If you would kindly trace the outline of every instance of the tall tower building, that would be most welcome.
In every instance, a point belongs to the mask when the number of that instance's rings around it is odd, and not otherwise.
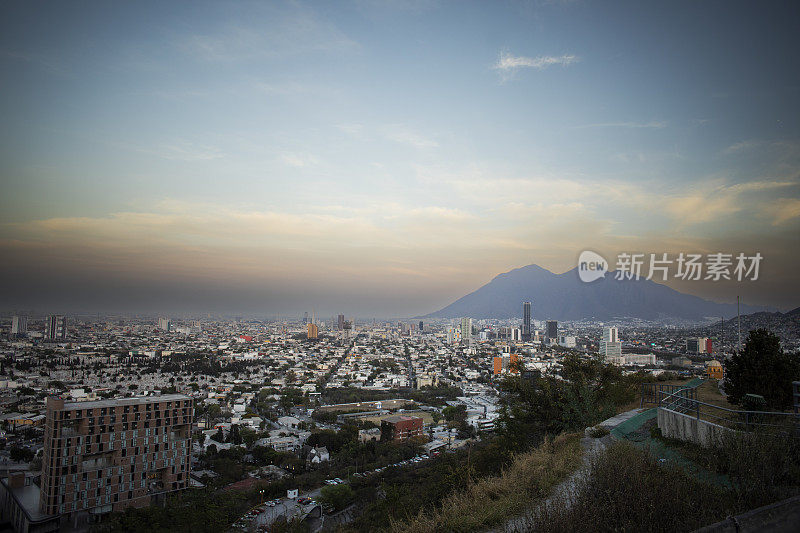
[[[169,332],[171,328],[171,323],[169,318],[165,318],[161,317],[163,318],[159,318],[159,328],[163,331]]]
[[[472,345],[472,319],[468,317],[462,317],[460,326],[461,334],[461,344]]]
[[[338,323],[337,321],[339,331],[343,331],[345,328],[345,317],[343,314],[339,314],[338,317]]]
[[[547,320],[546,323],[546,336],[547,342],[557,342],[558,338],[558,322],[554,320]]]
[[[531,341],[531,302],[523,302],[523,312],[522,335],[522,340],[527,341]]]
[[[67,330],[66,323],[66,317],[62,316],[51,315],[47,317],[45,324],[45,333],[44,338],[47,340],[61,340],[66,339]]]
[[[622,364],[621,342],[619,341],[617,328],[613,326],[604,327],[603,340],[600,341],[600,353],[603,357],[606,363],[614,364],[618,365]]]
[[[311,322],[307,324],[307,339],[317,339],[319,335],[319,329],[315,322],[315,312],[312,312],[312,318]],[[307,312],[306,314],[305,320],[307,320]]]
[[[14,336],[23,336],[27,334],[27,316],[13,316],[12,320],[11,335]]]

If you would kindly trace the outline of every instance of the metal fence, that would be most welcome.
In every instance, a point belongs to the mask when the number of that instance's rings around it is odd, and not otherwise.
[[[688,387],[684,385],[664,384],[654,383],[643,383],[641,386],[641,397],[640,408],[647,404],[658,404],[662,393],[671,394],[681,390],[692,391],[686,393],[692,398],[696,398],[696,387]]]
[[[696,391],[692,389],[681,389],[671,393],[659,392],[658,408],[689,415],[698,419],[734,429],[746,431],[761,430],[789,430],[796,436],[800,436],[800,415],[796,412],[776,412],[735,410],[703,402],[696,399]]]

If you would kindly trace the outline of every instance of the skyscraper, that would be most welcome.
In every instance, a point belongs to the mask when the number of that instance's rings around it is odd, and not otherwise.
[[[621,342],[619,341],[617,328],[613,326],[604,327],[603,339],[600,343],[600,353],[603,357],[606,363],[614,364],[618,365],[622,364]]]
[[[468,317],[463,317],[461,320],[460,331],[461,329],[461,344],[472,345],[472,319]]]
[[[14,336],[23,336],[27,334],[27,316],[13,316],[12,320],[11,335]]]
[[[66,325],[66,317],[62,316],[51,315],[47,317],[45,324],[45,334],[44,338],[47,340],[61,340],[66,339],[67,328]]]
[[[307,326],[307,338],[310,339],[316,339],[318,338],[319,330],[317,325],[313,323],[308,323]]]
[[[523,302],[523,313],[522,336],[522,340],[527,341],[531,341],[531,302]]]
[[[169,332],[171,329],[171,323],[169,319],[167,318],[161,317],[163,318],[159,318],[159,328],[163,331]]]
[[[343,314],[339,314],[338,317],[338,330],[342,332],[345,328],[345,317]]]
[[[547,342],[557,342],[558,338],[558,322],[554,320],[547,320],[546,323],[546,336]]]

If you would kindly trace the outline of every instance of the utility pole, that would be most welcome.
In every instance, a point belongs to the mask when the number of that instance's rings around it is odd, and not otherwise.
[[[741,339],[740,316],[740,298],[741,297],[737,296],[737,325],[738,337],[737,352],[741,352]]]

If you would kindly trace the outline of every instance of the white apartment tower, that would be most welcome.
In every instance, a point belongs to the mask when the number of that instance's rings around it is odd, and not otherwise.
[[[612,364],[621,365],[623,361],[621,350],[621,343],[618,337],[618,329],[614,326],[604,327],[603,339],[600,343],[600,353],[606,362]]]

